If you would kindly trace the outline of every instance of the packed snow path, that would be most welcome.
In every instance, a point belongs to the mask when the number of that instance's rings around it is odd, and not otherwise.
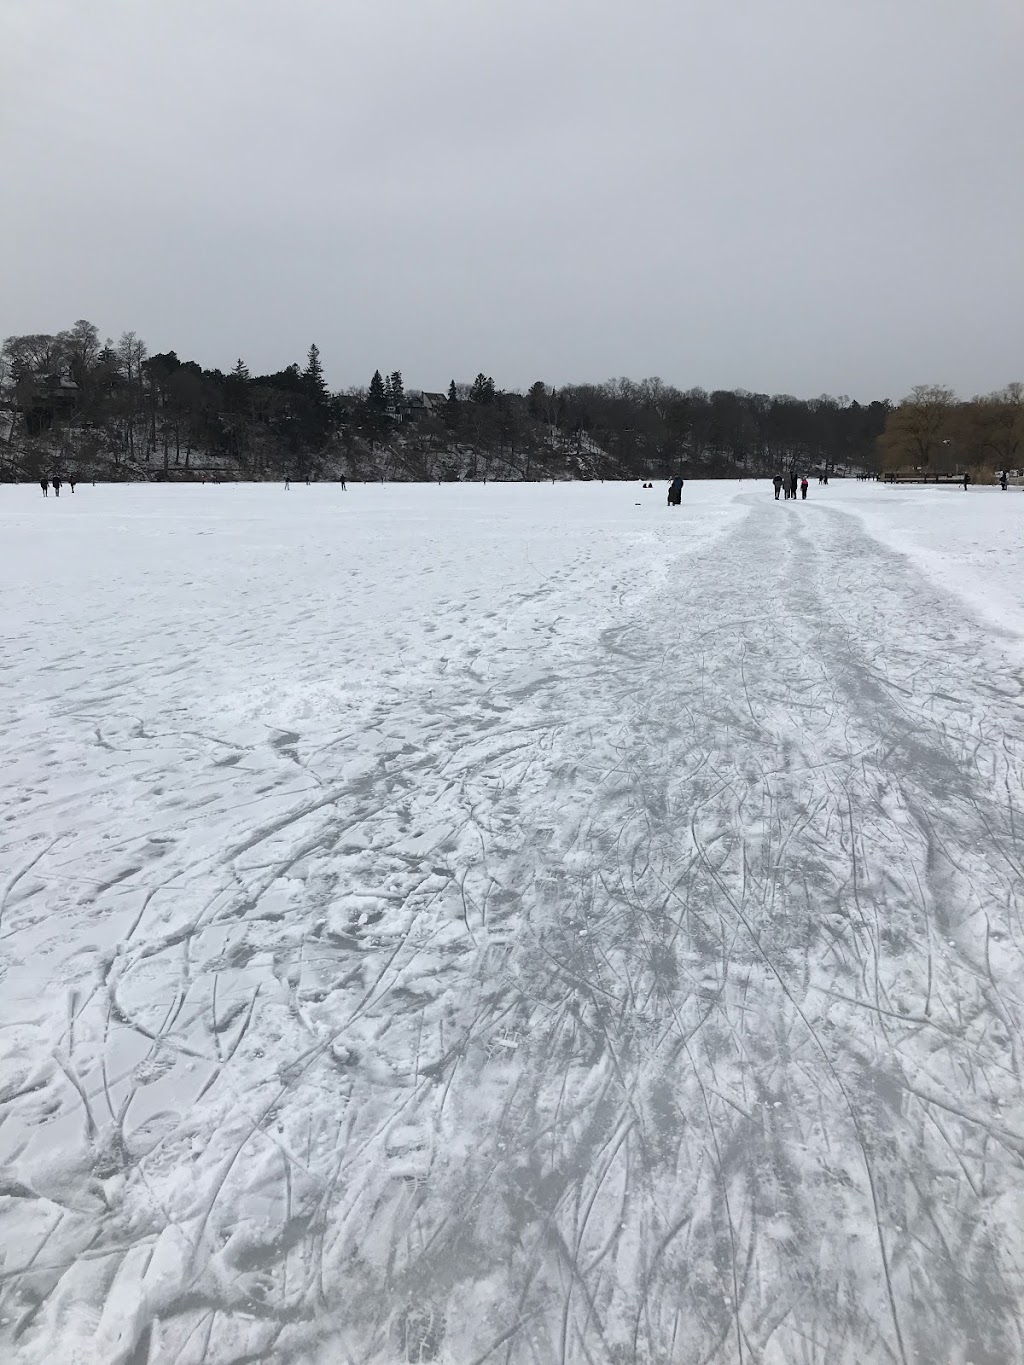
[[[634,488],[83,489],[57,503],[2,489],[4,797],[0,860],[0,1359],[22,1362],[341,1363],[820,1362],[1024,1362],[1024,692],[1019,648],[867,529],[885,498],[923,498],[935,519],[966,515],[948,494],[814,488],[807,504],[776,503],[764,484],[688,486],[678,513]],[[1024,509],[980,489],[971,512],[1003,546]]]

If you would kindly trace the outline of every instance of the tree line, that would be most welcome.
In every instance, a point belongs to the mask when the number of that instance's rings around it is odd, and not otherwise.
[[[1014,382],[995,392],[960,402],[949,387],[918,385],[890,414],[879,444],[884,468],[893,471],[913,471],[925,477],[955,474],[969,468],[1004,471],[1019,470],[1024,462],[1024,383]]]
[[[1004,466],[1019,442],[1020,385],[963,405],[947,389],[920,389],[896,406],[885,400],[863,404],[841,397],[796,398],[791,395],[675,388],[656,378],[556,386],[538,380],[525,392],[502,389],[482,370],[471,383],[452,380],[444,393],[407,392],[400,369],[376,369],[366,386],[333,393],[325,381],[318,347],[312,343],[304,360],[275,373],[252,374],[242,358],[229,370],[207,369],[170,351],[152,354],[134,331],[104,342],[94,324],[81,319],[62,333],[9,336],[0,350],[0,399],[10,416],[8,446],[17,446],[24,469],[35,459],[106,470],[111,477],[187,477],[217,462],[244,477],[317,476],[436,478],[630,477],[762,475],[784,468],[875,471],[884,463],[937,467],[945,462],[990,456]]]

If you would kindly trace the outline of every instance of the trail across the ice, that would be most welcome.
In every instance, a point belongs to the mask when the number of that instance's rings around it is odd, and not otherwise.
[[[40,666],[26,632],[19,681],[75,680],[48,737],[24,731],[36,700],[8,717],[13,781],[0,865],[0,936],[5,962],[0,1093],[2,1350],[15,1361],[338,1362],[818,1362],[1024,1362],[1024,1104],[1022,1100],[1024,715],[1021,671],[982,625],[842,510],[711,487],[700,538],[701,499],[634,532],[573,522],[556,549],[550,523],[525,504],[506,546],[460,542],[459,518],[372,551],[391,571],[379,656],[353,654],[335,581],[303,601],[299,579],[273,587],[284,553],[275,546],[241,616],[206,602],[208,635],[188,643],[190,605],[164,589],[163,646],[145,646],[97,606],[89,670],[70,637]],[[264,530],[247,526],[223,555],[230,585]],[[256,663],[261,604],[293,591],[291,609],[269,614]],[[433,559],[445,577],[415,596]]]

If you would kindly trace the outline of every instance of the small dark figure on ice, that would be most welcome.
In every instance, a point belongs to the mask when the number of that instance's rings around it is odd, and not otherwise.
[[[44,497],[48,497],[48,491],[49,483],[47,479],[40,479],[40,486],[43,493]]]
[[[71,490],[74,495],[77,480],[74,476],[69,476],[68,482]]]
[[[783,478],[781,474],[776,474],[773,479],[774,495],[775,500],[778,500],[783,486]]]
[[[798,484],[798,477],[794,469],[790,474],[789,491],[789,495],[792,499],[796,499]]]
[[[800,487],[801,497],[802,500],[806,500],[809,485],[806,476],[801,481]]]
[[[1006,491],[1008,486],[1008,480],[1006,472],[1003,471],[999,480],[1002,491]]]
[[[58,477],[54,477],[51,481],[52,486],[57,497],[59,498],[59,496],[61,485],[61,481]]]
[[[970,483],[971,482],[969,473],[966,470],[963,475],[963,487],[964,491],[967,491]]]
[[[668,506],[677,506],[681,504],[681,496],[684,481],[681,476],[676,476],[669,485],[667,501]]]

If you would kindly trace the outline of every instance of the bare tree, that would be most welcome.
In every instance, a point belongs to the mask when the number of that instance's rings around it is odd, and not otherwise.
[[[885,468],[896,469],[909,466],[926,473],[949,463],[950,448],[954,437],[953,419],[956,405],[954,391],[942,386],[918,385],[889,415],[880,441]]]
[[[56,338],[61,349],[63,358],[69,369],[72,379],[81,386],[85,385],[91,372],[98,362],[102,348],[98,330],[94,324],[85,319],[78,319],[71,328],[59,333]]]
[[[49,334],[27,334],[19,336],[10,336],[5,339],[2,350],[10,365],[15,381],[28,377],[39,377],[61,371],[66,361],[62,337]]]
[[[117,347],[117,355],[120,372],[126,384],[126,418],[125,439],[129,458],[135,460],[135,420],[141,394],[142,376],[142,366],[147,354],[146,344],[137,335],[134,331],[127,331],[121,334]]]
[[[1019,468],[1024,456],[1024,383],[1013,382],[1000,391],[990,395],[984,404],[984,437],[986,446],[994,458],[995,466],[1002,471]]]

